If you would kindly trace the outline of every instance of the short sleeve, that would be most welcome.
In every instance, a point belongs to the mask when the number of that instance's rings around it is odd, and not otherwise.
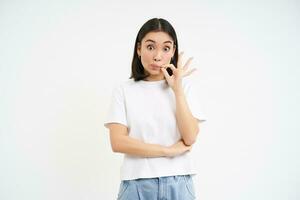
[[[124,95],[123,90],[121,86],[118,86],[114,88],[112,93],[110,105],[107,114],[106,112],[106,117],[104,122],[104,126],[107,128],[109,123],[118,123],[128,126],[126,114],[126,108]]]
[[[206,121],[205,113],[204,113],[201,102],[200,95],[192,81],[187,81],[185,87],[185,94],[188,105],[190,110],[192,114],[198,121],[198,122],[202,122]]]

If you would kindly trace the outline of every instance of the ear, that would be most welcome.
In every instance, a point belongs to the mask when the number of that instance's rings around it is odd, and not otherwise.
[[[137,44],[137,52],[138,56],[141,56],[141,45],[139,41]]]

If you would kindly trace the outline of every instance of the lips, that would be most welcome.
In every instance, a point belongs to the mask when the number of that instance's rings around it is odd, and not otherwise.
[[[154,64],[149,65],[152,67],[150,68],[156,69],[160,69],[161,67],[161,66]]]

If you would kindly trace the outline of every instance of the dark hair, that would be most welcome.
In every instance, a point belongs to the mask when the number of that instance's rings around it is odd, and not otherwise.
[[[166,33],[172,38],[174,43],[175,51],[173,58],[171,60],[171,64],[173,64],[176,68],[177,66],[178,54],[178,43],[176,33],[174,29],[170,23],[166,20],[161,18],[155,18],[148,20],[140,29],[137,35],[135,43],[133,56],[131,68],[132,68],[130,79],[132,78],[136,81],[142,80],[149,76],[145,72],[144,68],[138,56],[137,52],[138,44],[140,44],[145,35],[150,32],[159,32],[161,31]],[[167,68],[168,73],[171,75],[172,71],[171,70]]]

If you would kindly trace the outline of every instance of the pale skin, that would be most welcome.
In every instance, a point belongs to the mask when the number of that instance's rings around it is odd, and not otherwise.
[[[171,37],[166,32],[149,32],[143,39],[138,46],[137,52],[140,57],[142,63],[145,70],[149,75],[146,79],[146,81],[151,81],[166,80],[174,93],[176,101],[176,121],[182,138],[178,142],[170,146],[164,146],[156,144],[150,144],[136,139],[129,136],[127,127],[121,124],[115,123],[109,124],[111,146],[113,151],[116,152],[137,156],[146,157],[171,157],[179,155],[191,150],[192,146],[195,142],[199,131],[198,121],[193,116],[188,106],[184,93],[182,85],[182,78],[191,74],[196,70],[194,69],[188,70],[192,59],[191,57],[184,65],[182,59],[183,52],[179,54],[177,65],[177,69],[174,65],[170,64],[171,59],[174,54],[176,47]],[[173,71],[173,75],[170,77],[166,70],[168,66]]]

